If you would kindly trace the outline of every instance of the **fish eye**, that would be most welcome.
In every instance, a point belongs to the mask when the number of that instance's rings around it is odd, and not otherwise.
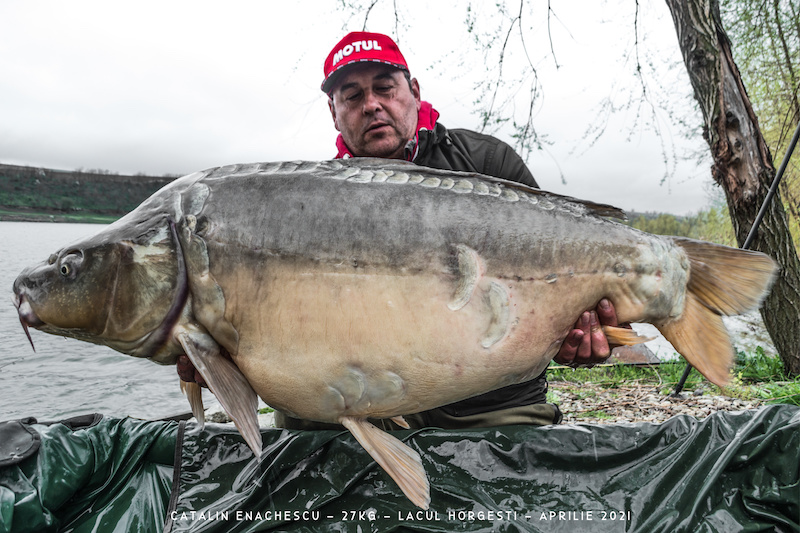
[[[80,266],[83,259],[83,254],[79,251],[72,251],[72,252],[65,254],[61,259],[58,269],[59,273],[64,277],[71,277],[75,276],[77,270]]]

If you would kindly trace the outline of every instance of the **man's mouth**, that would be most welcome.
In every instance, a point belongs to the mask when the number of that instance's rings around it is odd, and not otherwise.
[[[371,125],[367,128],[366,133],[370,133],[379,131],[390,126],[388,123],[379,122]]]

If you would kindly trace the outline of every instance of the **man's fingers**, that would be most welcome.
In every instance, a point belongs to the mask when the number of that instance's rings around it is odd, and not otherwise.
[[[184,354],[178,357],[176,366],[178,375],[181,380],[189,383],[194,382],[203,387],[207,387],[205,380],[190,361],[189,357]]]
[[[565,339],[558,353],[553,359],[558,363],[567,365],[572,364],[576,356],[577,350],[580,345],[585,334],[582,330],[576,329],[572,329]]]
[[[615,308],[608,299],[604,298],[600,300],[597,306],[596,311],[600,325],[618,326],[618,320]]]
[[[189,382],[194,382],[194,375],[195,371],[194,367],[189,359],[187,355],[182,355],[178,357],[176,365],[178,375],[182,381]]]
[[[589,336],[591,345],[590,355],[595,358],[604,360],[610,356],[610,349],[608,341],[602,330],[597,314],[594,312],[591,313],[591,332]]]
[[[580,364],[586,364],[591,357],[593,349],[592,326],[592,317],[595,313],[584,312],[579,320],[579,324],[578,326],[584,333],[576,354],[575,363]]]

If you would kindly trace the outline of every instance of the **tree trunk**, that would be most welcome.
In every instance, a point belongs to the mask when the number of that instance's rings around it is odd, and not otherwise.
[[[705,121],[704,135],[710,146],[713,157],[712,176],[724,190],[737,239],[741,247],[745,240],[768,191],[775,174],[770,153],[758,127],[758,123],[732,55],[730,43],[720,21],[718,0],[666,0],[674,21],[679,43],[694,91]],[[776,260],[780,268],[779,277],[761,309],[762,318],[787,371],[795,375],[800,374],[800,262],[792,241],[780,195],[776,193],[750,248],[766,253]]]

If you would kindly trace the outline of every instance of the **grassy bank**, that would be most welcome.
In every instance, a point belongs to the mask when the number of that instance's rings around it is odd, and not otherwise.
[[[722,389],[706,380],[697,370],[693,369],[684,387],[684,391],[701,391],[708,395],[719,395],[746,400],[758,400],[765,403],[784,403],[800,406],[800,377],[790,377],[785,373],[780,359],[766,355],[762,349],[751,354],[739,353],[736,360],[731,383]],[[618,364],[614,365],[600,365],[590,369],[574,369],[553,364],[548,371],[548,381],[574,385],[576,390],[585,384],[595,385],[608,389],[613,389],[634,383],[647,384],[665,396],[673,392],[686,366],[685,361],[681,360],[674,362],[663,362],[657,365],[635,366]]]

